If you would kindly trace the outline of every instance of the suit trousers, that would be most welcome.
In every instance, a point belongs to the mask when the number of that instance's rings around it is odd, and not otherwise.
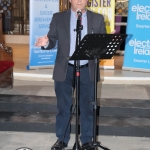
[[[68,65],[67,71],[66,78],[63,82],[57,81],[55,81],[55,90],[57,101],[57,106],[56,125],[56,135],[60,141],[64,140],[67,145],[70,138],[70,134],[71,128],[69,124],[68,129],[67,126],[71,113],[72,100],[71,96],[72,92],[72,87],[73,69],[74,67]],[[80,130],[81,132],[80,139],[82,143],[83,144],[87,142],[92,141],[93,133],[93,106],[89,103],[93,101],[94,101],[94,83],[95,82],[91,81],[89,74],[89,70],[88,66],[84,66],[86,67],[80,68],[80,89],[79,87],[80,93],[79,99],[80,115]],[[66,127],[67,129],[67,130],[66,135],[65,133]]]

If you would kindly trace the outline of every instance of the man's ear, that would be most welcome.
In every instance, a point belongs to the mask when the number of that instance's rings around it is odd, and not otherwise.
[[[71,3],[71,0],[68,1]]]

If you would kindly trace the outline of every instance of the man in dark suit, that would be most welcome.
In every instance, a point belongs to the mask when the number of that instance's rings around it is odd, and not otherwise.
[[[82,21],[83,29],[81,32],[81,38],[83,38],[86,34],[91,33],[106,33],[104,20],[103,16],[90,11],[85,9],[86,3],[87,5],[87,0],[70,0],[71,4],[71,9],[66,11],[54,14],[50,25],[50,29],[47,35],[39,38],[35,44],[36,46],[41,47],[48,50],[53,48],[58,40],[58,48],[53,75],[56,96],[57,98],[57,110],[58,110],[56,118],[56,135],[58,139],[54,145],[52,146],[51,150],[60,150],[62,145],[64,149],[67,145],[70,137],[70,125],[68,128],[66,134],[65,133],[67,126],[70,116],[70,110],[72,103],[71,95],[72,89],[73,68],[74,62],[69,60],[69,56],[71,56],[75,50],[76,32],[73,30],[76,29],[76,24],[77,16],[76,11],[81,9],[82,13]],[[93,106],[89,103],[94,100],[94,60],[87,61],[89,60],[81,60],[80,63],[80,116],[81,134],[80,139],[82,144],[82,148],[88,149],[92,140],[93,134]],[[63,140],[64,134],[65,134],[65,138]]]

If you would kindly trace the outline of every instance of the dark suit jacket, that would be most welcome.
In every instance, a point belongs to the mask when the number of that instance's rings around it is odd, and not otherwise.
[[[70,46],[70,20],[71,10],[67,10],[67,11],[56,13],[53,16],[52,20],[50,24],[50,29],[48,33],[49,43],[48,47],[45,49],[51,49],[55,46],[57,39],[58,41],[58,50],[56,58],[55,65],[53,73],[53,79],[56,81],[64,81],[65,79],[68,65]],[[87,24],[88,29],[87,33],[92,33],[92,27],[94,33],[106,33],[105,25],[103,16],[99,14],[97,14],[88,10],[87,11],[87,20],[88,26]],[[91,60],[89,62],[89,68],[90,76],[91,80],[94,80],[94,62],[95,61]]]

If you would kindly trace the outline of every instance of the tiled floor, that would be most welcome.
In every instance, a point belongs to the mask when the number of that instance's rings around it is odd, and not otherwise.
[[[50,150],[51,145],[53,145],[56,140],[55,136],[54,134],[44,133],[37,133],[11,132],[0,132],[0,149],[3,150],[16,150],[19,148],[23,147],[30,148],[33,150]],[[99,135],[98,140],[102,142],[102,144],[106,146],[112,150],[149,150],[149,148],[150,138],[145,138],[133,137],[127,138],[129,137],[104,136],[100,136]],[[68,145],[68,148],[66,149],[72,149],[73,145],[75,141],[75,136],[73,135],[71,135],[71,139]],[[23,150],[29,150],[27,149],[20,149]],[[99,148],[99,149],[103,150],[100,148]]]

